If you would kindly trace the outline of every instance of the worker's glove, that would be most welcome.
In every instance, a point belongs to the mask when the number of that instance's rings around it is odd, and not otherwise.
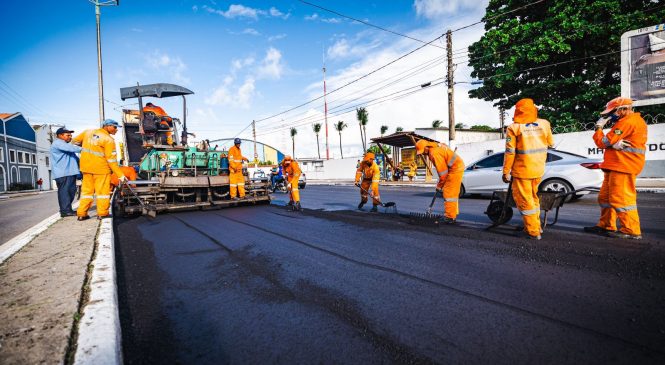
[[[292,187],[291,183],[288,183],[287,185],[287,189],[291,189],[291,185]]]
[[[443,190],[442,192],[442,188],[436,187],[436,193],[441,193],[442,195]]]
[[[119,176],[119,181],[122,183],[129,181],[128,180],[126,176],[121,176],[120,178]]]
[[[510,183],[511,179],[510,175],[508,174],[503,174],[502,177],[502,181],[505,183]]]
[[[631,146],[630,142],[629,142],[625,140],[619,140],[619,141],[612,145],[612,148],[620,151],[627,147],[629,147]]]
[[[355,182],[354,185],[358,187],[360,187],[360,186],[359,182]]]
[[[609,117],[600,117],[595,124],[596,126],[596,128],[600,128],[600,129],[604,128],[604,127],[610,119]]]

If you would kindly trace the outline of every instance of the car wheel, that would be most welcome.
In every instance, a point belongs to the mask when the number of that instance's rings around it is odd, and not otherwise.
[[[564,180],[555,178],[551,179],[545,181],[540,184],[539,191],[544,192],[559,192],[564,194],[569,193],[573,190],[570,184]],[[574,194],[569,194],[565,200],[566,203],[572,200]]]
[[[299,184],[299,189],[304,189],[306,185],[304,182],[303,184]]]
[[[460,191],[459,196],[460,198],[464,196],[466,194],[465,189],[463,183],[460,187]]]

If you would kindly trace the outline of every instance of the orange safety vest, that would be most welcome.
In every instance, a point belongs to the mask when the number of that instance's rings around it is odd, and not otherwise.
[[[444,181],[449,172],[456,172],[463,171],[465,167],[463,160],[451,149],[446,144],[442,143],[431,142],[427,145],[429,146],[428,156],[434,165],[440,181]]]
[[[240,148],[234,145],[229,150],[228,155],[229,163],[229,167],[231,172],[242,172],[242,165],[243,159],[247,159],[242,156]]]
[[[290,164],[288,166],[284,165],[283,166],[283,173],[287,175],[286,178],[288,180],[295,178],[299,178],[302,172],[298,164],[295,160],[292,160]]]
[[[537,119],[531,123],[520,123],[516,122],[510,125],[506,129],[506,140],[503,170],[504,175],[509,173],[514,177],[528,179],[539,178],[544,175],[548,147],[552,147],[554,143],[549,121],[542,119]]]
[[[123,173],[126,178],[130,181],[135,181],[137,177],[137,175],[136,171],[133,167],[125,166],[120,166],[119,168]],[[118,177],[114,172],[111,176],[111,185],[114,186],[119,186],[120,182]]]
[[[105,129],[102,128],[98,129],[90,129],[84,131],[72,139],[75,144],[80,144],[82,148],[80,162],[80,171],[84,173],[97,174],[102,174],[102,175],[114,173],[118,176],[124,176],[118,165],[115,145],[115,141]]]
[[[366,180],[371,179],[373,183],[378,183],[380,180],[380,171],[379,167],[375,162],[370,165],[367,164],[366,161],[362,161],[357,169],[355,179],[356,183],[360,181],[361,177]]]
[[[601,129],[597,129],[593,136],[595,144],[600,148],[605,149],[604,154],[604,160],[599,167],[602,169],[638,175],[644,167],[645,161],[647,134],[647,126],[644,120],[639,113],[632,113],[619,120],[610,130],[605,136]],[[629,141],[630,145],[622,150],[615,150],[611,146],[621,140]]]

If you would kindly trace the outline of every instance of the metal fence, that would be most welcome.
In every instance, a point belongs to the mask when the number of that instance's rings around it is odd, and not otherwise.
[[[590,122],[579,122],[571,124],[559,126],[552,126],[552,133],[555,134],[575,132],[588,131],[595,129],[595,120]],[[665,123],[665,114],[658,114],[654,115],[648,114],[642,115],[642,116],[646,123],[648,125]]]

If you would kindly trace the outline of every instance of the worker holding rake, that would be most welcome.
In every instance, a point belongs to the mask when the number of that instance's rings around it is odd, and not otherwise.
[[[381,205],[379,192],[380,170],[378,166],[374,161],[375,157],[374,153],[368,151],[361,162],[360,162],[356,172],[355,181],[356,186],[360,187],[361,201],[358,206],[359,211],[368,201],[368,194],[371,186],[371,193],[373,200],[373,206],[369,212],[378,212],[378,205]]]

